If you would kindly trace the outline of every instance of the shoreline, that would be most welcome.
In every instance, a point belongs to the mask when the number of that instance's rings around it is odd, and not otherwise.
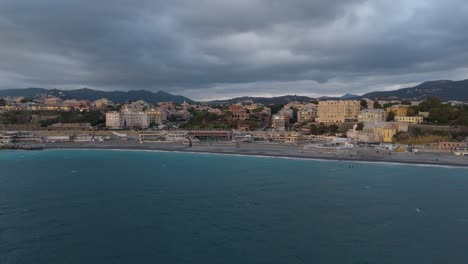
[[[309,160],[332,161],[343,161],[373,163],[399,164],[408,165],[423,165],[428,166],[468,168],[468,158],[462,158],[454,155],[430,153],[390,153],[374,154],[368,153],[364,154],[360,153],[331,153],[319,152],[322,150],[300,150],[298,146],[269,144],[261,144],[249,143],[238,147],[228,144],[196,145],[189,147],[185,145],[177,144],[163,144],[159,143],[153,144],[111,144],[89,143],[52,143],[44,145],[44,150],[65,149],[74,150],[113,150],[152,151],[192,153],[251,156],[277,158],[285,158]]]

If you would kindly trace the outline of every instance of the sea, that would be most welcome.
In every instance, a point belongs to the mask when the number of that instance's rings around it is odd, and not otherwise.
[[[42,264],[164,263],[236,264],[261,263],[327,263],[351,264],[390,263],[468,263],[468,169],[448,167],[337,161],[326,161],[247,156],[143,151],[81,150],[47,150],[43,151],[0,151],[0,264],[26,263]]]

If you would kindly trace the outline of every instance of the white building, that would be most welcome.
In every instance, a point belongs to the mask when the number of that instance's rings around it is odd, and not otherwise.
[[[126,109],[123,113],[123,117],[124,127],[131,128],[148,128],[149,126],[149,120],[148,115],[146,112],[140,111],[136,111],[128,109]]]
[[[130,109],[126,109],[120,113],[115,111],[106,113],[106,127],[112,129],[135,128],[148,128],[150,121],[147,113],[141,111],[137,111]]]

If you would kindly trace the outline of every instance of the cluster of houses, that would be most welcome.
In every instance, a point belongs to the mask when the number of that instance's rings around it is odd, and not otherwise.
[[[187,120],[192,116],[188,110],[189,104],[184,102],[177,108],[173,102],[160,102],[156,105],[152,105],[142,100],[123,105],[120,111],[111,111],[106,113],[106,127],[110,129],[116,129],[133,128],[144,129],[153,126],[162,125],[166,120],[171,119],[179,120],[182,121]]]
[[[27,100],[23,97],[4,97],[5,105],[0,105],[0,111],[22,110],[33,111],[68,111],[77,110],[104,109],[110,106],[114,106],[113,102],[105,98],[93,101],[85,100],[81,100],[71,99],[63,100],[57,97],[46,97],[38,98],[33,101]]]

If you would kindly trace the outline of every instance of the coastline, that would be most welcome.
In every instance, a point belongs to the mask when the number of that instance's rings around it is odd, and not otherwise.
[[[178,152],[232,155],[300,159],[334,161],[346,161],[372,163],[403,164],[410,165],[420,165],[468,168],[468,158],[464,157],[459,157],[452,154],[432,153],[364,153],[337,152],[333,153],[318,149],[308,150],[303,149],[298,146],[279,144],[263,144],[249,143],[243,144],[237,147],[232,144],[201,144],[190,147],[186,145],[171,143],[149,143],[141,144],[134,142],[93,142],[91,143],[49,143],[43,146],[44,150],[65,149],[98,150],[124,150],[147,151]]]

